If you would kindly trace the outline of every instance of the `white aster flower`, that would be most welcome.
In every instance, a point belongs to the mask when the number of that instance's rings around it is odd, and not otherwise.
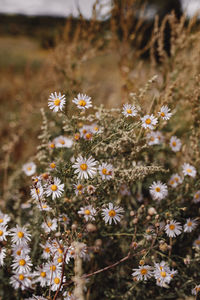
[[[169,110],[168,106],[164,105],[166,106],[162,106],[159,112],[158,113],[158,114],[161,118],[165,120],[169,120],[171,118],[172,114],[171,112],[170,114],[170,108]]]
[[[184,225],[184,232],[192,232],[197,226],[197,221],[193,219],[188,218],[186,221],[186,223]]]
[[[172,136],[170,139],[170,146],[172,150],[172,151],[176,152],[180,151],[182,145],[181,140],[176,137],[177,136]]]
[[[43,269],[46,273],[48,277],[49,281],[50,284],[50,279],[53,278],[60,277],[62,272],[62,266],[55,261],[51,261],[53,262],[49,262],[45,264]]]
[[[5,257],[6,257],[6,248],[0,247],[0,266],[3,266]]]
[[[199,203],[200,201],[200,190],[199,190],[194,194],[193,199],[194,204],[195,203]]]
[[[142,126],[143,128],[153,130],[155,125],[156,125],[158,121],[156,117],[155,118],[153,114],[150,115],[145,115],[145,116],[141,118],[142,124]]]
[[[112,220],[116,225],[118,221],[119,222],[120,222],[122,215],[123,211],[124,212],[123,208],[117,206],[113,206],[112,202],[111,204],[110,202],[108,205],[108,208],[104,208],[102,209],[103,213],[102,211],[103,218],[105,222],[105,223],[109,223],[109,225],[112,224]]]
[[[48,242],[47,241],[44,245],[42,244],[39,245],[41,246],[43,250],[42,257],[45,259],[49,259],[51,256],[53,252],[53,249],[52,244],[51,244]]]
[[[75,174],[79,173],[78,174],[78,179],[84,179],[82,178],[88,179],[89,177],[93,178],[96,173],[96,162],[91,156],[87,159],[88,158],[84,158],[80,155],[76,160],[75,164],[72,165],[72,166],[75,170]]]
[[[19,288],[22,290],[24,290],[30,287],[31,287],[32,281],[31,283],[30,275],[28,274],[18,273],[14,275],[13,275],[10,280],[10,282],[14,289],[18,289]]]
[[[69,291],[65,291],[63,295],[64,299],[65,300],[77,300],[77,298]]]
[[[200,234],[197,239],[194,241],[193,246],[199,248],[200,248]]]
[[[51,219],[49,218],[48,217],[47,222],[43,222],[41,226],[44,230],[46,233],[50,233],[51,231],[55,231],[57,228],[57,219],[55,218]]]
[[[181,234],[182,228],[182,227],[179,222],[177,222],[173,220],[169,222],[170,223],[165,226],[165,230],[166,234],[170,237],[175,237]]]
[[[129,117],[129,116],[133,117],[137,115],[137,110],[135,106],[130,104],[125,104],[123,105],[123,109],[122,113],[125,117]]]
[[[75,98],[71,101],[76,104],[78,108],[84,110],[90,108],[88,107],[92,107],[91,98],[92,97],[90,97],[85,94],[80,94],[80,92],[77,96],[77,98]]]
[[[56,137],[54,140],[55,148],[71,148],[73,144],[73,140],[71,138],[67,138],[67,137],[61,135],[61,136]]]
[[[59,288],[61,280],[61,274],[58,278],[58,276],[53,278],[53,279],[51,283],[51,290],[54,291],[55,291]],[[63,278],[63,282],[65,282],[65,275]]]
[[[59,221],[67,225],[68,223],[69,225],[70,219],[67,214],[63,214],[61,215],[60,216]]]
[[[156,200],[160,201],[161,200],[167,197],[168,193],[167,185],[162,183],[161,181],[157,181],[157,182],[154,181],[152,185],[149,187],[150,191],[150,193],[153,199]]]
[[[98,126],[98,125],[94,123],[95,124],[91,124],[90,127],[90,129],[93,134],[99,134],[103,132],[103,128]]]
[[[61,180],[59,178],[55,177],[53,180],[53,183],[49,185],[48,186],[45,192],[47,196],[47,197],[52,196],[52,198],[53,200],[57,198],[61,197],[62,194],[64,190],[64,184],[61,184]]]
[[[83,215],[86,221],[91,220],[95,220],[96,210],[97,209],[93,208],[90,204],[89,206],[83,207],[82,206],[78,212],[78,214]]]
[[[156,282],[157,285],[163,287],[167,287],[166,284],[169,284],[173,277],[172,275],[171,277],[171,273],[170,269],[165,262],[161,262],[160,264],[155,264],[154,276],[157,281]]]
[[[103,181],[104,180],[110,180],[112,178],[113,174],[113,166],[111,164],[103,163],[99,166],[98,171],[99,169],[99,173],[101,176]]]
[[[13,265],[12,263],[12,268],[13,268],[15,272],[20,273],[27,273],[31,271],[31,268],[32,264],[29,256],[27,255],[23,255],[21,256],[17,256],[14,260]]]
[[[157,135],[157,131],[152,131],[148,133],[147,136],[148,145],[152,146],[150,145],[156,145],[160,143],[158,138]]]
[[[175,188],[180,184],[182,183],[182,178],[177,174],[173,174],[170,178],[168,183],[171,187]]]
[[[83,185],[79,182],[77,184],[73,184],[75,191],[76,196],[83,194],[85,189]]]
[[[24,255],[28,255],[30,251],[30,249],[27,245],[23,245],[24,244],[20,245],[13,245],[12,248],[12,254],[14,258],[23,256]]]
[[[37,281],[40,285],[42,287],[46,286],[48,282],[48,278],[47,273],[44,269],[44,265],[40,266],[42,267],[37,267],[35,272],[34,273],[34,277],[37,277],[34,279],[34,283],[37,283]]]
[[[145,280],[145,281],[153,275],[152,270],[151,272],[152,268],[152,267],[148,265],[142,265],[144,266],[139,266],[139,269],[133,269],[134,273],[133,271],[132,276],[136,277],[138,281],[139,280]]]
[[[196,171],[195,167],[194,167],[191,165],[187,163],[184,163],[182,167],[182,170],[185,177],[187,175],[193,177],[193,179],[196,175]]]
[[[31,190],[31,197],[36,200],[40,200],[42,197],[44,193],[43,187],[41,186],[37,186],[39,187],[33,187]]]
[[[37,204],[38,209],[41,211],[50,211],[52,208],[43,200],[41,201]]]
[[[88,185],[87,188],[87,193],[90,194],[90,195],[95,193],[96,189],[93,185]]]
[[[31,162],[29,163],[27,163],[23,165],[22,169],[27,176],[31,176],[35,173],[36,169],[36,167],[35,163]]]
[[[58,112],[59,110],[62,111],[65,105],[66,100],[65,95],[61,95],[60,91],[57,95],[56,91],[55,93],[51,93],[48,100],[49,100],[48,104],[49,108],[53,110],[54,112]]]
[[[6,241],[7,239],[7,235],[9,235],[9,231],[7,231],[7,225],[0,225],[0,241]]]
[[[197,295],[200,291],[200,285],[196,285],[195,288],[192,289],[192,293],[193,295]]]
[[[6,225],[10,220],[11,219],[9,215],[5,214],[3,214],[0,210],[0,227],[2,225]]]

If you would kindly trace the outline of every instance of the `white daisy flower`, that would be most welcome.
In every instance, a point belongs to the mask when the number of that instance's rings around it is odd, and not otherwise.
[[[57,198],[61,197],[62,193],[63,195],[64,189],[64,184],[61,184],[61,180],[59,178],[55,177],[53,180],[53,183],[49,185],[48,186],[45,192],[47,196],[47,197],[52,196],[52,199],[55,200]]]
[[[28,274],[26,275],[22,273],[18,273],[18,274],[13,275],[10,280],[10,282],[14,289],[16,289],[20,288],[21,290],[25,290],[27,288],[31,287],[32,283],[30,277],[30,275]]]
[[[9,222],[11,218],[10,217],[9,215],[5,214],[3,214],[0,210],[0,226],[5,225]]]
[[[153,274],[151,270],[152,270],[152,267],[148,265],[142,265],[144,266],[139,266],[139,269],[133,269],[134,273],[133,271],[132,276],[136,277],[138,281],[139,280],[143,280],[145,281],[149,278],[152,277]]]
[[[76,160],[75,164],[72,165],[73,169],[74,167],[75,169],[74,173],[77,174],[78,172],[78,179],[84,179],[82,178],[88,179],[89,177],[93,178],[96,173],[96,162],[91,156],[87,159],[88,158],[84,158],[80,155]]]
[[[156,200],[160,201],[161,200],[167,197],[168,193],[167,185],[162,183],[161,181],[157,181],[157,182],[154,181],[152,185],[149,187],[150,191],[150,193],[153,199]]]
[[[192,232],[197,226],[197,221],[193,219],[188,218],[186,221],[186,223],[184,225],[184,232]]]
[[[69,291],[65,291],[63,295],[64,299],[65,300],[77,300],[77,298],[72,294],[73,293]]]
[[[13,257],[20,257],[24,255],[28,255],[30,252],[30,248],[26,245],[12,245],[12,253]]]
[[[11,265],[15,272],[20,273],[27,273],[31,271],[31,268],[32,264],[29,256],[27,255],[21,255],[23,256],[19,256],[15,257],[14,261],[15,262]]]
[[[47,224],[46,222],[43,222],[41,226],[46,233],[50,233],[51,231],[55,231],[57,228],[57,219],[55,218],[52,219],[48,218],[47,220]]]
[[[157,131],[155,131],[156,135],[156,137],[158,140],[159,141],[158,144],[162,144],[164,141],[164,137],[162,133],[163,132]]]
[[[38,209],[41,211],[49,211],[53,209],[44,201],[40,201],[37,205]]]
[[[181,140],[176,137],[177,136],[172,136],[170,139],[170,146],[172,150],[172,151],[176,152],[180,151],[182,145]]]
[[[153,130],[158,121],[156,117],[155,118],[153,114],[150,115],[145,115],[145,116],[141,118],[142,124],[142,126],[143,128]]]
[[[110,180],[112,178],[113,174],[113,166],[111,164],[103,163],[99,166],[98,171],[99,169],[99,173],[101,176],[103,181],[104,180]]]
[[[71,148],[73,144],[73,140],[64,136],[60,135],[62,136],[59,136],[54,139],[55,147],[56,148]]]
[[[41,287],[45,287],[46,286],[48,282],[48,278],[47,273],[44,269],[44,265],[40,266],[42,267],[37,267],[35,272],[34,273],[34,277],[36,277],[36,279],[34,279],[34,283],[38,283],[37,282],[39,283]]]
[[[171,112],[170,114],[170,108],[169,110],[168,106],[164,105],[166,106],[162,106],[161,108],[159,113],[158,111],[158,114],[161,118],[165,120],[169,120],[171,118],[172,114]]]
[[[148,145],[152,146],[150,145],[155,145],[159,144],[159,140],[157,136],[157,132],[156,131],[152,131],[147,134],[147,139]]]
[[[200,291],[200,285],[196,285],[195,288],[192,289],[192,293],[193,295],[197,295]]]
[[[45,259],[49,259],[51,256],[53,252],[52,244],[51,244],[48,242],[47,242],[43,245],[44,244],[40,244],[40,245],[43,249],[42,257]]]
[[[169,284],[172,279],[171,273],[170,269],[165,262],[161,262],[160,264],[155,264],[154,276],[157,281],[156,282],[157,285],[162,287],[166,287],[166,284]]]
[[[58,278],[58,276],[53,278],[53,279],[51,283],[51,290],[54,291],[55,291],[59,288],[61,280],[61,274]],[[65,282],[65,275],[63,278],[63,282]]]
[[[95,220],[96,210],[97,209],[93,208],[90,204],[89,206],[83,207],[82,206],[78,212],[78,214],[83,215],[86,221],[93,220]]]
[[[170,223],[165,226],[165,230],[166,234],[170,237],[175,237],[181,234],[182,228],[182,227],[179,222],[177,222],[173,220],[169,222]]]
[[[61,215],[60,216],[59,221],[67,225],[68,223],[69,225],[70,219],[67,214],[63,214]]]
[[[96,189],[93,185],[88,185],[87,188],[87,193],[91,195],[95,193]]]
[[[182,170],[185,177],[187,175],[193,177],[193,179],[196,175],[196,171],[195,167],[194,167],[191,165],[187,163],[184,163],[182,167]]]
[[[44,193],[43,187],[41,186],[37,186],[39,187],[35,187],[31,189],[31,197],[36,200],[40,200],[42,197]]]
[[[79,182],[77,184],[73,184],[75,191],[76,196],[83,194],[85,189],[83,185]]]
[[[55,93],[51,93],[48,100],[49,100],[48,104],[49,108],[53,110],[54,112],[58,112],[59,110],[62,111],[65,105],[66,100],[65,95],[61,95],[60,91],[57,95],[56,91]]]
[[[78,108],[84,110],[90,108],[88,107],[92,107],[91,98],[92,97],[90,97],[85,94],[80,94],[80,92],[77,96],[77,98],[75,98],[71,101],[76,104]]]
[[[133,117],[137,115],[137,110],[135,106],[130,104],[125,104],[123,105],[123,109],[122,113],[125,117],[129,117],[129,116]]]
[[[180,184],[182,183],[182,178],[176,173],[177,174],[173,174],[170,178],[168,183],[171,187],[175,188]]]
[[[94,123],[95,124],[91,124],[90,127],[90,129],[93,134],[99,134],[103,132],[103,128],[98,126],[98,125]]]
[[[45,264],[43,270],[46,272],[49,279],[57,277],[61,277],[60,276],[62,272],[62,266],[55,261],[51,261],[53,262],[49,262]]]
[[[9,235],[9,231],[7,231],[7,225],[0,225],[0,243],[2,241],[6,241],[7,239],[7,235]]]
[[[79,130],[81,138],[82,137],[84,137],[87,133],[91,133],[91,127],[89,125],[86,125],[82,126]]]
[[[55,147],[55,142],[54,141],[50,141],[48,144],[48,148],[50,149],[54,149]]]
[[[35,173],[36,169],[36,167],[35,163],[31,162],[29,163],[27,163],[23,165],[22,169],[27,176],[31,176]]]
[[[0,266],[3,266],[5,257],[6,257],[6,248],[0,247]]]
[[[193,199],[194,204],[195,203],[199,203],[200,201],[200,190],[199,190],[194,194]]]
[[[120,222],[122,215],[123,211],[124,212],[123,208],[117,206],[113,206],[112,202],[111,204],[110,202],[108,205],[108,208],[104,208],[102,209],[103,213],[102,211],[103,218],[105,222],[105,223],[109,223],[110,226],[112,224],[112,220],[116,225],[118,221],[119,222]]]
[[[194,241],[193,246],[199,248],[200,248],[200,234],[197,239]]]
[[[56,163],[54,161],[50,163],[49,166],[51,170],[57,169],[56,168]]]
[[[91,140],[93,137],[93,133],[90,131],[89,131],[82,137],[86,140]]]

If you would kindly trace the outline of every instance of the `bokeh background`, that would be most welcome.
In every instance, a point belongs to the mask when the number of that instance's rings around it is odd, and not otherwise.
[[[0,0],[0,71],[1,75],[0,86],[0,125],[1,131],[0,135],[1,143],[0,155],[1,177],[3,184],[3,191],[7,189],[9,175],[29,159],[35,154],[42,120],[40,110],[41,106],[47,109],[47,103],[49,92],[60,91],[67,94],[67,100],[71,102],[71,96],[77,92],[84,92],[95,97],[94,102],[98,104],[103,103],[108,106],[117,106],[125,101],[127,85],[127,75],[132,67],[131,76],[132,80],[139,75],[141,84],[146,82],[145,70],[149,67],[149,51],[141,51],[139,63],[137,51],[145,47],[148,43],[155,20],[155,15],[159,15],[159,20],[163,20],[166,14],[172,11],[179,19],[184,12],[188,21],[200,10],[200,0],[172,0],[162,1],[158,0],[140,1],[134,1],[134,6],[130,5],[131,1],[109,0],[56,0]],[[131,30],[138,26],[137,30],[138,38],[133,32],[127,40],[124,25]],[[166,52],[170,52],[169,37],[171,32],[166,32],[165,45]],[[116,36],[112,36],[113,28],[117,25]],[[134,68],[137,64],[137,74],[134,73]],[[118,9],[113,9],[114,5]]]

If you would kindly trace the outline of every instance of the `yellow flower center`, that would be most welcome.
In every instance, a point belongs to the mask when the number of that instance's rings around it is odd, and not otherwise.
[[[0,223],[4,222],[3,221],[3,219],[0,219]]]
[[[94,127],[94,130],[97,131],[100,129],[98,127]]]
[[[169,227],[170,230],[174,230],[175,229],[175,225],[173,224],[172,223]]]
[[[45,276],[46,278],[46,272],[42,271],[40,274],[40,276],[44,278]]]
[[[58,251],[61,255],[63,253],[63,249],[59,248],[58,247]]]
[[[67,221],[67,217],[63,216],[62,218],[65,223]]]
[[[48,247],[47,247],[43,250],[48,253],[50,252],[50,248]]]
[[[57,270],[56,269],[56,267],[57,266],[54,265],[50,266],[50,270],[53,271]]]
[[[75,134],[74,138],[76,139],[74,140],[79,140],[80,136],[78,133],[76,134]]]
[[[61,140],[60,138],[59,143],[63,145],[65,144],[65,141],[62,139]]]
[[[163,117],[166,115],[164,114],[166,113],[162,112],[159,114]]]
[[[24,237],[24,233],[20,231],[17,233],[17,234],[19,238],[23,238]]]
[[[189,173],[193,172],[192,171],[189,167],[186,171]]]
[[[166,273],[167,272],[163,271],[159,274],[163,277],[166,277]]]
[[[86,171],[88,167],[87,164],[84,163],[80,165],[80,168],[84,171]]]
[[[173,141],[172,144],[174,147],[177,145],[175,141]]]
[[[83,187],[80,183],[78,186],[77,184],[77,188],[80,192],[83,188]]]
[[[146,275],[147,273],[147,269],[146,268],[142,268],[140,271],[141,275]]]
[[[46,204],[42,206],[43,209],[47,208],[47,205]]]
[[[86,139],[91,139],[92,135],[91,133],[88,133],[85,135]]]
[[[52,191],[56,191],[58,187],[54,184],[55,185],[51,185],[51,189]]]
[[[51,227],[52,225],[52,223],[51,222],[47,222],[48,227]]]
[[[200,245],[200,240],[196,240],[195,243],[198,245]]]
[[[60,279],[56,277],[54,280],[54,282],[55,284],[59,284],[60,280]]]
[[[4,235],[3,234],[3,231],[1,229],[0,231],[0,236]]]
[[[53,143],[51,143],[50,146],[50,148],[53,148],[51,149],[55,148],[55,144]]]
[[[40,192],[39,188],[37,189],[36,190],[36,194],[39,194]]]
[[[132,110],[131,109],[127,109],[126,111],[128,114],[132,114]]]
[[[24,275],[23,274],[19,274],[18,278],[19,278],[20,281],[23,281],[24,279]]]
[[[152,135],[150,138],[150,141],[154,141],[155,139]]]
[[[27,169],[29,172],[32,168],[33,167],[27,167]]]
[[[110,210],[109,212],[109,216],[112,217],[114,217],[116,214],[115,210]]]
[[[173,179],[172,181],[171,179],[170,184],[173,185],[174,183]]]
[[[60,102],[61,102],[60,99],[56,98],[58,99],[54,100],[54,104],[55,106],[59,106]]]
[[[188,226],[192,226],[192,222],[190,220],[187,224]]]
[[[79,103],[80,106],[84,107],[86,105],[86,101],[84,100],[80,100]]]
[[[180,178],[176,177],[173,179],[177,182],[180,180],[178,179]]]
[[[20,256],[21,254],[21,250],[17,250],[19,251],[16,251],[16,254]]]
[[[156,187],[155,190],[156,192],[160,192],[160,187]]]
[[[56,166],[56,164],[54,162],[50,164],[51,169],[52,168],[55,168]]]
[[[195,196],[195,199],[197,199],[199,198],[199,194],[197,194],[199,193],[195,194],[194,198]]]
[[[102,172],[104,175],[107,175],[107,170],[108,169],[104,168],[103,167]]]
[[[61,263],[63,260],[62,256],[61,258],[60,256],[57,260],[58,263]]]
[[[145,122],[147,125],[151,124],[151,119],[149,118],[148,117],[145,121]]]
[[[24,266],[26,263],[27,262],[23,259],[22,258],[19,262],[20,267],[21,266]]]
[[[84,211],[85,215],[90,215],[91,214],[90,210],[87,209]]]

